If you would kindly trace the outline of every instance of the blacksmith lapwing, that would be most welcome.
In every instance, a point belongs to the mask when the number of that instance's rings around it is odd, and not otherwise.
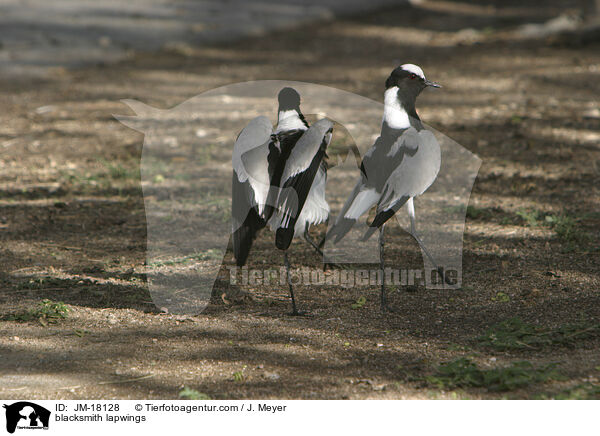
[[[381,278],[381,307],[384,312],[387,308],[385,290],[384,255],[384,232],[386,222],[406,203],[410,219],[412,235],[440,273],[444,275],[421,241],[416,231],[415,222],[414,198],[424,193],[435,180],[439,171],[441,162],[441,152],[439,144],[432,133],[424,128],[415,108],[416,97],[427,87],[440,88],[439,84],[427,80],[421,68],[412,64],[404,64],[392,71],[385,84],[384,111],[381,132],[374,144],[363,157],[360,178],[333,225],[329,230],[324,241],[333,239],[334,243],[339,242],[350,230],[360,217],[376,205],[376,214],[362,240],[367,239],[379,228],[379,239]]]
[[[235,143],[232,160],[233,168],[232,205],[234,255],[238,266],[244,265],[257,232],[268,224],[275,233],[276,247],[284,251],[284,261],[291,300],[293,315],[301,314],[297,309],[289,272],[290,266],[287,251],[294,236],[301,235],[323,256],[318,246],[308,235],[309,225],[325,222],[329,214],[329,206],[325,198],[325,188],[327,172],[326,149],[331,139],[333,125],[328,119],[322,119],[309,126],[300,109],[300,95],[292,88],[283,88],[279,93],[278,124],[273,132],[269,119],[263,116],[255,118],[243,129]]]

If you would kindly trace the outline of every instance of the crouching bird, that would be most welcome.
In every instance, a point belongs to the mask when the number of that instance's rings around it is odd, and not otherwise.
[[[387,310],[385,290],[384,255],[384,238],[385,224],[406,203],[411,224],[411,234],[419,244],[439,272],[444,275],[421,241],[416,230],[415,219],[414,198],[424,193],[435,181],[441,165],[441,152],[439,144],[432,133],[424,129],[415,107],[417,96],[427,87],[440,88],[439,84],[427,80],[421,68],[412,64],[404,64],[392,71],[385,84],[383,121],[380,135],[362,159],[361,175],[352,192],[322,243],[331,238],[336,244],[346,235],[358,220],[363,215],[376,205],[376,214],[363,238],[368,239],[378,228],[381,277],[381,311]]]
[[[232,157],[233,171],[232,199],[233,237],[234,256],[239,267],[245,264],[256,233],[268,224],[275,233],[275,246],[283,252],[286,274],[292,306],[292,315],[302,314],[297,308],[290,276],[290,265],[287,251],[294,237],[302,235],[322,257],[322,252],[308,234],[309,227],[327,221],[330,209],[325,197],[325,188],[327,175],[326,150],[331,138],[333,126],[331,121],[323,119],[309,126],[300,109],[300,96],[296,90],[286,87],[279,92],[278,124],[273,132],[269,119],[263,116],[255,118],[242,130],[235,143]]]

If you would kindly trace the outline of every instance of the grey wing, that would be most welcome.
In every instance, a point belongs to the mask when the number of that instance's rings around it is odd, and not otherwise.
[[[233,169],[232,188],[232,226],[234,255],[238,266],[244,266],[257,232],[266,225],[263,215],[269,184],[267,156],[272,127],[267,117],[258,117],[251,121],[241,132],[234,145],[232,160]]]
[[[386,181],[381,197],[377,205],[377,213],[363,239],[368,239],[374,231],[388,220],[411,198],[420,195],[428,189],[435,180],[439,171],[441,163],[441,151],[436,139],[430,131],[422,130],[416,138],[413,133],[406,137],[402,136],[397,140],[396,154],[402,153],[400,162]],[[409,142],[405,146],[405,140]]]
[[[326,119],[322,119],[313,124],[300,138],[294,146],[290,155],[286,162],[281,180],[283,184],[289,179],[299,173],[308,169],[320,148],[324,138],[328,144],[331,138],[331,131],[333,127],[333,123]]]
[[[325,154],[325,150],[331,139],[331,132],[333,125],[329,120],[323,119],[313,124],[297,141],[285,164],[281,181],[281,188],[277,200],[277,206],[278,212],[276,226],[283,223],[286,227],[291,216],[297,217],[307,196],[317,171]]]
[[[244,198],[239,195],[233,195],[233,199],[238,199],[247,198],[247,205],[239,205],[252,207],[257,206],[259,214],[263,214],[269,187],[268,159],[268,146],[272,131],[272,126],[267,117],[259,116],[251,121],[242,131],[239,135],[234,145],[234,149],[232,159],[232,164],[234,172],[247,194]]]
[[[402,147],[410,151],[402,156],[402,160],[390,175],[386,182],[381,199],[378,204],[378,211],[388,210],[396,205],[398,201],[406,197],[415,197],[424,193],[435,181],[441,165],[441,150],[435,137],[430,131],[422,130],[416,138],[413,133],[406,138],[402,136],[396,143],[402,142],[397,152],[401,152]]]
[[[392,146],[386,157],[393,157],[397,156],[405,151],[409,154],[414,154],[418,148],[422,140],[420,133],[414,128],[410,127],[400,136]]]
[[[232,165],[234,170],[240,178],[240,182],[245,181],[248,176],[247,172],[242,161],[242,155],[255,149],[269,142],[272,131],[272,125],[268,118],[264,116],[259,116],[250,121],[246,127],[239,134],[234,145],[232,157]]]

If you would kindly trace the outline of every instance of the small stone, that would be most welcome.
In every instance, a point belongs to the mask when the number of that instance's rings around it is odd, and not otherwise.
[[[103,47],[105,48],[110,46],[112,42],[111,38],[107,36],[103,36],[99,38],[98,41],[99,46]]]
[[[35,109],[35,113],[38,114],[44,114],[52,112],[55,110],[56,110],[56,106],[51,105],[47,105],[45,106],[41,106]]]

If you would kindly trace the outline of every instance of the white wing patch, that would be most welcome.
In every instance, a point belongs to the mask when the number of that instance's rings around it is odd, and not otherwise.
[[[373,206],[380,199],[380,194],[373,188],[360,191],[355,198],[350,207],[345,214],[344,218],[357,220]]]

